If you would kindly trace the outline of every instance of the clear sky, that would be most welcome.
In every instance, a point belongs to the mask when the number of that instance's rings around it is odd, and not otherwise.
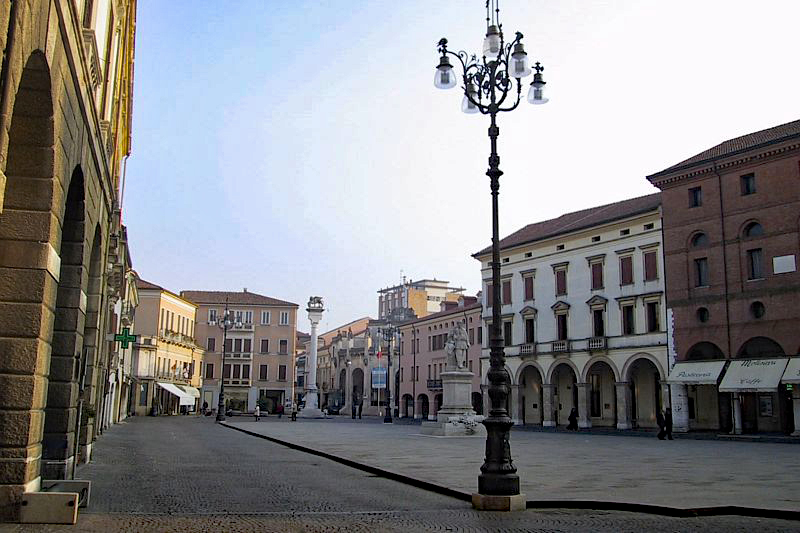
[[[491,243],[491,207],[486,167],[489,150],[487,117],[460,113],[461,93],[433,88],[437,40],[447,36],[452,49],[479,52],[485,29],[484,0],[405,0],[253,1],[139,0],[137,28],[132,154],[128,164],[124,208],[134,266],[143,278],[174,290],[248,290],[297,303],[304,309],[310,295],[323,295],[328,310],[321,327],[327,330],[364,315],[377,316],[377,290],[406,277],[446,279],[475,293],[480,289],[479,264],[470,255]],[[529,223],[592,206],[655,192],[645,177],[724,140],[800,118],[797,25],[800,1],[676,1],[502,0],[500,17],[507,37],[521,30],[531,61],[542,61],[550,102],[544,106],[527,105],[499,117],[501,170],[500,227],[503,236]],[[308,319],[302,311],[297,328],[308,331]]]

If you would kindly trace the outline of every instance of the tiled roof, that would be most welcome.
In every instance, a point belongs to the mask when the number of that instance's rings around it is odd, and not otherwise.
[[[137,289],[145,289],[162,290],[166,290],[162,287],[144,280],[138,277],[138,274],[136,280],[136,285]]]
[[[800,137],[800,120],[798,120],[728,140],[657,173],[650,175],[648,179],[671,173],[679,169],[691,167],[699,163],[708,162],[728,156],[795,137]]]
[[[644,213],[656,210],[661,204],[660,192],[631,199],[562,215],[557,218],[531,224],[502,239],[499,244],[501,250],[549,238]],[[475,257],[486,254],[491,252],[491,245],[472,255]]]
[[[198,304],[226,304],[224,303],[239,305],[257,305],[288,306],[299,307],[297,304],[249,292],[209,291],[196,291],[188,290],[186,291],[181,291],[180,296],[188,300]]]

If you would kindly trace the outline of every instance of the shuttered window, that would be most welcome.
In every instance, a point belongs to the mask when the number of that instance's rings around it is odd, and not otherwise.
[[[524,278],[524,282],[525,300],[534,300],[534,280],[533,276],[528,276]]]
[[[628,285],[633,283],[633,265],[631,256],[620,257],[620,285]]]
[[[502,304],[505,305],[512,303],[511,296],[511,281],[507,280],[502,282]]]
[[[657,267],[657,256],[655,251],[650,252],[646,252],[644,255],[644,281],[652,281],[656,280],[658,276]]]
[[[591,286],[592,290],[598,290],[603,288],[603,263],[598,262],[591,264]]]
[[[556,284],[556,295],[566,295],[567,289],[566,270],[559,270],[555,272]]]
[[[489,283],[488,285],[487,283],[487,297],[486,306],[490,308],[493,304],[494,298],[493,284]]]

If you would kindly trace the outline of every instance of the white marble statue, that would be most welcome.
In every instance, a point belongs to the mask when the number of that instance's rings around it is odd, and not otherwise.
[[[470,346],[466,329],[463,322],[458,322],[454,328],[449,332],[445,346],[446,356],[446,366],[448,370],[464,370],[467,366],[467,351]]]

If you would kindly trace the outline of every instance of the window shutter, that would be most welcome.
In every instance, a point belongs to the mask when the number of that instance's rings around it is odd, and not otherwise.
[[[534,278],[531,276],[527,276],[529,277],[524,278],[525,294],[525,300],[533,300],[534,298],[533,291],[534,287],[533,282]]]
[[[489,283],[491,284],[487,284],[487,307],[492,307],[494,299],[494,297],[493,284]]]
[[[632,257],[629,256],[620,258],[621,280],[621,285],[628,285],[633,283]]]
[[[594,263],[591,265],[592,283],[592,290],[597,290],[603,288],[603,267],[602,263]]]
[[[502,284],[503,293],[502,294],[503,300],[502,304],[510,304],[512,300],[511,299],[511,281],[504,281]]]
[[[566,284],[566,270],[560,270],[556,272],[556,295],[563,295],[567,293]]]
[[[652,281],[657,279],[657,260],[656,252],[648,252],[644,254],[645,281]]]

